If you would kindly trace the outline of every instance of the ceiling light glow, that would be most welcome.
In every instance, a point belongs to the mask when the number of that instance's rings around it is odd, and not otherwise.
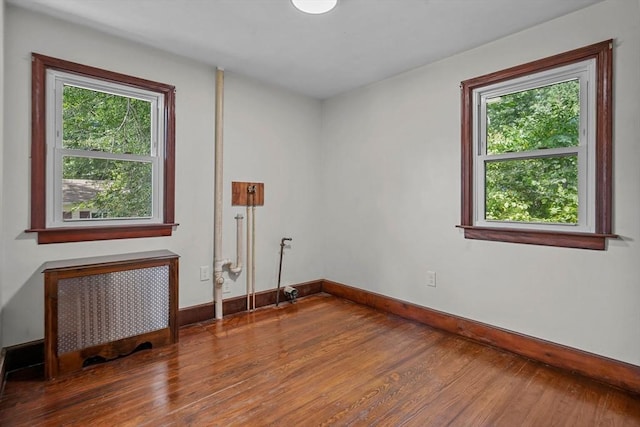
[[[292,4],[298,9],[303,12],[311,14],[320,14],[325,13],[333,9],[337,5],[337,0],[291,0]]]

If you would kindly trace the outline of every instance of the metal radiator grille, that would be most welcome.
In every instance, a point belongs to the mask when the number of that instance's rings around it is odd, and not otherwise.
[[[61,279],[58,284],[58,354],[74,351],[169,327],[169,265],[113,272],[103,274]]]

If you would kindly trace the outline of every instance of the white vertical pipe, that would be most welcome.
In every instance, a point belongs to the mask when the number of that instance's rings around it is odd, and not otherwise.
[[[249,205],[247,205],[247,237],[246,248],[247,252],[246,257],[246,280],[247,310],[250,311],[251,309],[251,304],[252,282],[253,274],[252,276],[253,265],[252,254],[253,256],[252,247],[252,230],[251,225],[253,220],[252,211]]]
[[[256,297],[255,286],[255,205],[252,205],[251,209],[252,211],[252,232],[251,230],[252,240],[251,247],[252,253],[251,260],[252,262],[251,271],[252,279],[251,277],[252,293],[252,309],[254,310],[256,309],[256,305],[255,301]]]
[[[223,103],[224,77],[224,72],[222,68],[217,68],[216,73],[216,83],[215,104],[216,108],[215,117],[215,162],[214,171],[215,175],[214,188],[215,195],[214,200],[214,285],[215,319],[222,319],[223,315],[222,296],[222,288],[224,281],[222,274],[222,269],[226,262],[222,258],[222,210],[223,188]]]
[[[236,232],[236,261],[234,265],[230,265],[229,271],[235,274],[239,274],[242,270],[243,267],[242,262],[242,238],[243,217],[241,214],[237,214],[235,218],[237,227]]]

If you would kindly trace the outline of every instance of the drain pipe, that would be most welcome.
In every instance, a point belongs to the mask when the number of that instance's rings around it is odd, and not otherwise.
[[[236,260],[235,264],[229,266],[229,271],[234,274],[238,274],[242,271],[243,267],[242,262],[242,236],[243,218],[244,218],[241,214],[237,214],[235,218],[237,227],[236,232]]]
[[[215,105],[216,109],[215,118],[215,137],[214,141],[215,145],[214,188],[215,193],[214,204],[214,285],[215,319],[223,319],[223,312],[222,299],[224,279],[222,274],[224,266],[231,264],[231,260],[222,258],[222,210],[223,188],[223,101],[224,79],[224,70],[221,68],[216,68],[216,82]]]

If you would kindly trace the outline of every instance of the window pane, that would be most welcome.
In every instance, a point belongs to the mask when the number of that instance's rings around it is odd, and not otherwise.
[[[63,148],[143,155],[149,155],[151,151],[151,104],[147,101],[66,85],[63,91]]]
[[[143,218],[152,217],[152,164],[149,163],[67,156],[63,158],[63,181],[62,185],[63,205],[63,212],[87,212],[81,217],[88,219]],[[63,218],[67,221],[69,214],[63,214]]]
[[[486,162],[485,167],[486,182],[485,195],[485,220],[578,224],[578,168],[577,155],[570,156]]]
[[[579,145],[580,101],[580,85],[578,80],[569,81],[487,99],[486,105],[487,147],[487,154],[495,154],[575,146]]]

